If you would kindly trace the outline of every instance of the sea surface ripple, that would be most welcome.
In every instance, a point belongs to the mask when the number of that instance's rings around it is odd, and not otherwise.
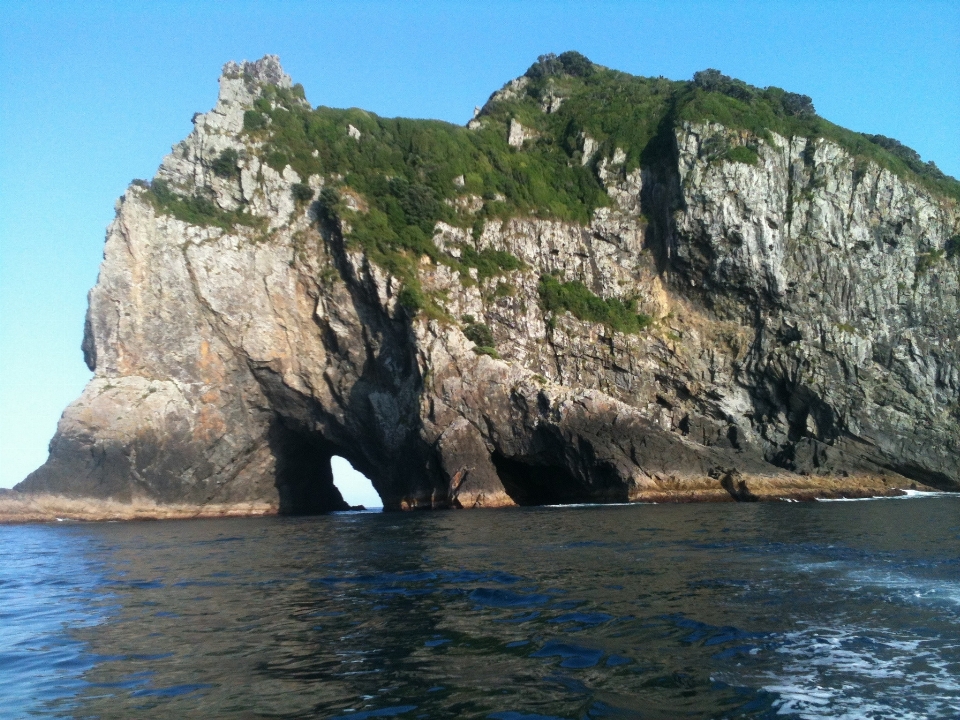
[[[320,517],[0,526],[0,717],[104,718],[491,718],[501,720],[560,718],[960,718],[960,496],[865,502],[570,507],[400,514],[346,513]]]

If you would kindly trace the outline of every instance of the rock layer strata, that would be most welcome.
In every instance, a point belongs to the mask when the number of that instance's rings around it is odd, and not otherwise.
[[[737,131],[711,123],[677,123],[671,164],[627,172],[619,150],[595,163],[612,202],[584,225],[528,216],[487,222],[480,233],[439,223],[433,240],[442,251],[469,246],[511,252],[524,266],[472,282],[424,256],[418,269],[424,288],[442,298],[448,318],[472,317],[490,327],[498,357],[478,353],[458,323],[411,312],[398,301],[402,283],[362,251],[345,242],[341,225],[319,222],[316,204],[296,202],[295,185],[319,191],[331,178],[274,171],[243,132],[244,115],[267,85],[291,86],[274,56],[253,63],[225,65],[216,108],[194,118],[194,131],[165,158],[156,176],[184,194],[202,187],[225,212],[244,205],[261,224],[227,229],[194,225],[159,211],[142,185],[132,184],[117,204],[97,284],[91,292],[82,351],[95,376],[60,420],[48,461],[16,488],[22,492],[199,506],[259,503],[297,514],[346,508],[330,474],[330,457],[340,454],[371,479],[387,509],[475,507],[553,503],[752,499],[885,494],[907,486],[960,490],[960,257],[926,268],[920,259],[941,251],[960,226],[956,204],[873,164],[859,165],[844,149],[827,141],[773,136],[759,147],[756,165],[709,157],[711,142],[736,140]],[[599,297],[640,297],[639,309],[654,322],[634,335],[543,309],[538,278],[550,273],[581,282]],[[239,172],[226,178],[213,170],[225,150],[237,151]],[[507,129],[518,153],[523,151],[522,125]]]

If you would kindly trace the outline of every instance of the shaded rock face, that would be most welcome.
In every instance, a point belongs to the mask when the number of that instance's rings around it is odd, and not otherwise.
[[[424,288],[442,296],[450,318],[472,316],[490,328],[500,358],[479,354],[457,325],[412,314],[398,302],[400,281],[344,242],[340,225],[318,220],[316,206],[295,200],[294,184],[320,190],[327,178],[271,169],[243,133],[243,116],[265,84],[292,85],[275,58],[225,67],[216,108],[194,119],[195,129],[163,162],[157,176],[185,194],[203,187],[226,212],[243,205],[264,221],[260,227],[198,227],[159,212],[144,188],[134,184],[118,202],[97,284],[91,292],[82,351],[95,376],[61,419],[47,462],[17,487],[22,491],[199,505],[270,501],[282,512],[305,513],[347,508],[331,479],[330,457],[340,454],[371,479],[387,509],[499,506],[517,504],[869,494],[917,484],[960,490],[960,283],[960,258],[945,258],[930,268],[919,262],[958,232],[958,208],[874,165],[861,166],[830,142],[780,138],[760,146],[756,165],[714,159],[707,150],[718,142],[737,143],[737,133],[717,125],[679,125],[672,161],[627,174],[621,150],[595,163],[614,205],[597,210],[589,226],[527,218],[487,222],[481,234],[438,223],[433,240],[442,251],[466,244],[513,253],[526,267],[473,283],[424,257],[419,269]],[[580,280],[599,297],[641,298],[639,310],[656,319],[650,329],[632,336],[542,309],[538,287],[541,272]],[[211,169],[223,150],[237,150],[239,173],[225,178]]]
[[[678,135],[679,165],[675,181],[683,210],[672,215],[663,243],[674,281],[717,316],[754,329],[750,349],[733,374],[749,394],[751,428],[743,427],[744,437],[763,446],[768,460],[788,469],[803,470],[884,467],[928,484],[955,488],[960,478],[960,426],[957,400],[960,393],[960,321],[957,314],[960,289],[957,259],[926,271],[922,259],[942,249],[958,225],[957,209],[875,166],[860,169],[844,151],[824,141],[789,141],[778,137],[762,148],[758,167],[735,163],[705,165],[695,159],[707,140],[726,131],[719,126],[685,127]]]

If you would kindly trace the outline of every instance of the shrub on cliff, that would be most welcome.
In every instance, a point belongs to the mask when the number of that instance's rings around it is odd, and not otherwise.
[[[576,77],[589,77],[595,72],[595,66],[590,60],[580,53],[575,51],[568,51],[561,54],[558,58],[565,74]]]
[[[268,118],[264,113],[254,109],[245,110],[243,122],[245,131],[257,131],[266,127],[268,123]]]
[[[484,323],[470,323],[464,329],[464,335],[476,344],[482,346],[494,346],[494,340],[491,329]]]
[[[468,246],[462,249],[460,262],[463,266],[476,268],[478,279],[481,280],[508,272],[523,269],[525,264],[511,253],[487,248],[479,252]]]
[[[188,195],[183,195],[173,190],[165,180],[156,179],[149,184],[144,193],[145,199],[150,202],[157,211],[167,213],[184,222],[200,226],[213,226],[228,230],[237,225],[260,227],[265,223],[263,219],[244,212],[242,208],[232,211],[223,210],[209,197],[198,192]],[[144,187],[142,183],[134,183]]]
[[[795,117],[809,118],[817,115],[810,96],[785,91],[773,86],[762,89],[726,75],[715,69],[708,69],[694,73],[692,86],[709,93],[719,93],[746,103],[758,101],[770,105],[776,114]]]
[[[295,201],[299,203],[305,203],[310,201],[314,196],[314,190],[308,185],[301,183],[295,183],[291,188],[291,193]]]
[[[238,166],[239,156],[238,151],[232,148],[227,148],[221,152],[217,158],[211,164],[211,168],[216,175],[223,178],[237,178],[241,174]]]
[[[693,80],[694,86],[708,92],[718,92],[742,101],[749,101],[757,97],[757,89],[742,81],[723,74],[719,71],[713,68],[694,73]]]
[[[575,51],[567,51],[558,56],[552,53],[545,54],[538,57],[536,62],[526,71],[525,75],[532,79],[540,79],[545,77],[565,75],[576,77],[588,77],[595,72],[595,65],[590,60],[580,53]]]
[[[434,190],[429,186],[421,182],[412,182],[402,176],[391,179],[388,186],[390,196],[396,199],[396,203],[390,203],[389,207],[393,209],[398,208],[402,211],[402,217],[397,218],[398,224],[417,227],[425,233],[432,235],[433,229],[437,220],[447,214],[441,207]]]
[[[491,329],[485,323],[469,322],[465,327],[463,331],[465,336],[475,344],[474,352],[498,358],[499,356]]]
[[[333,187],[324,187],[320,192],[317,204],[317,212],[318,218],[322,223],[326,224],[338,221],[341,210],[341,199],[339,194]]]
[[[747,146],[734,146],[727,151],[725,155],[726,159],[732,162],[736,162],[751,165],[757,165],[759,158],[756,148]]]
[[[791,116],[802,117],[814,117],[816,113],[812,100],[809,96],[790,92],[784,92],[781,98],[781,104],[786,114]]]
[[[580,281],[562,282],[552,275],[544,274],[540,278],[539,292],[544,310],[554,313],[570,312],[575,317],[581,320],[605,324],[613,330],[625,333],[636,333],[648,327],[652,321],[651,317],[636,312],[636,301],[616,298],[601,298],[593,293]]]
[[[920,175],[928,176],[935,179],[946,179],[947,177],[932,161],[924,163],[918,152],[895,139],[886,136],[865,134],[864,136],[872,143],[886,150],[901,160],[912,170]]]
[[[946,255],[948,259],[952,259],[955,257],[960,256],[960,234],[955,234],[946,241],[945,248]]]

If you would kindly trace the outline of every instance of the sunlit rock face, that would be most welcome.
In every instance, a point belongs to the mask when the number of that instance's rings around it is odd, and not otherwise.
[[[403,302],[403,279],[350,239],[349,221],[327,216],[312,198],[344,178],[321,173],[301,177],[289,164],[279,171],[263,158],[270,149],[245,130],[245,116],[269,86],[293,87],[274,56],[256,62],[225,65],[216,108],[194,118],[194,131],[164,159],[152,187],[133,183],[117,205],[97,283],[90,294],[83,351],[95,376],[60,421],[48,461],[17,487],[20,491],[197,505],[267,501],[286,513],[320,512],[347,507],[332,481],[329,458],[339,454],[372,480],[387,509],[505,506],[516,504],[738,499],[877,494],[908,486],[960,490],[960,258],[942,252],[960,226],[956,204],[825,141],[771,136],[757,146],[755,164],[714,157],[706,149],[739,141],[739,132],[713,123],[677,122],[667,162],[630,169],[623,148],[605,149],[583,134],[570,160],[591,168],[611,199],[583,224],[529,214],[433,227],[438,257],[459,258],[466,248],[507,252],[520,262],[491,274],[461,273],[431,255],[412,258],[422,287],[435,301],[435,312],[418,312]],[[595,297],[630,302],[647,321],[639,331],[625,332],[544,305],[542,276],[581,282]],[[181,218],[155,203],[157,179],[179,198],[201,192],[223,213],[243,213],[244,221],[218,227]],[[523,153],[538,135],[512,119],[502,130],[512,152]],[[487,201],[465,191],[455,204],[468,217]],[[349,212],[365,212],[364,198],[343,196]],[[362,146],[363,132],[344,123],[343,134]],[[478,345],[475,327],[487,327],[493,346]],[[527,86],[516,80],[499,94],[508,99]],[[550,97],[542,112],[557,112],[563,98]]]

